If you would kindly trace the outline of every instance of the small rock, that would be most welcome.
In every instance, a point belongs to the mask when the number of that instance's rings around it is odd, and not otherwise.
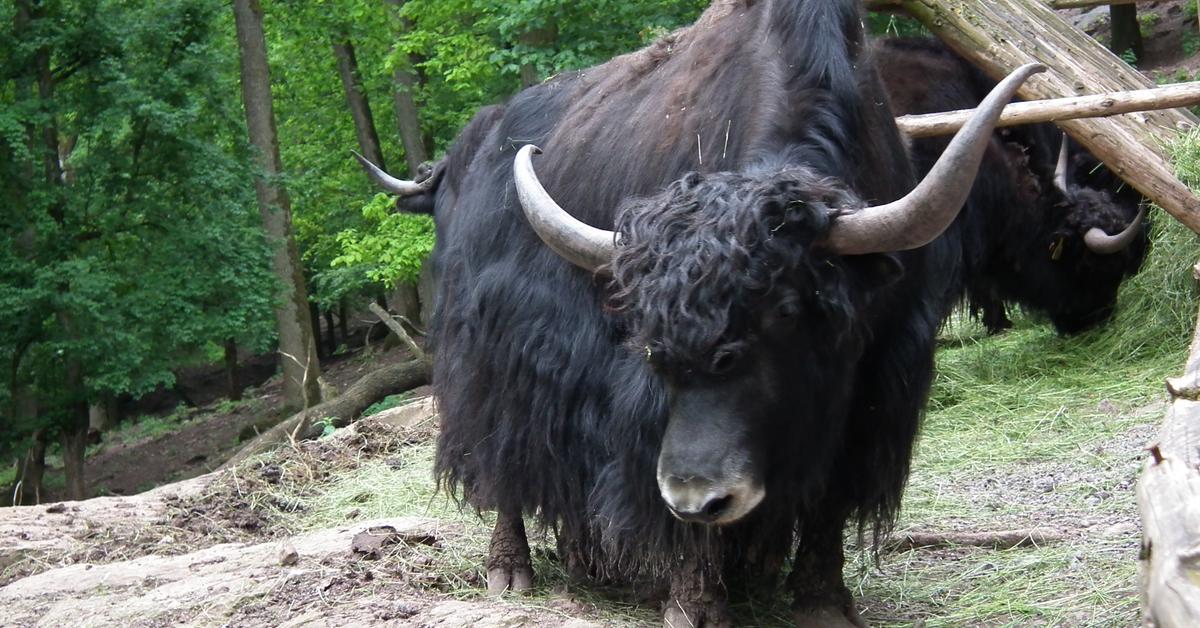
[[[299,560],[299,555],[297,551],[290,541],[285,540],[281,545],[278,555],[280,566],[292,566],[297,564]]]
[[[396,529],[390,526],[376,526],[363,531],[355,535],[352,541],[352,551],[368,559],[378,559],[382,557],[384,547],[394,544],[401,538]]]
[[[53,514],[58,514],[66,512],[67,508],[64,503],[60,502],[52,505],[46,508],[46,513]]]
[[[1109,400],[1105,399],[1100,402],[1098,406],[1098,410],[1103,413],[1112,416],[1120,414],[1119,408]]]
[[[420,608],[414,604],[406,602],[401,602],[396,604],[393,610],[394,617],[398,619],[408,619],[416,615],[420,612]]]
[[[349,520],[351,519],[355,519],[361,516],[362,513],[360,508],[354,508],[346,513],[345,518]]]
[[[1138,533],[1138,526],[1130,522],[1124,522],[1115,524],[1106,528],[1100,535],[1104,538],[1112,538],[1127,537]]]

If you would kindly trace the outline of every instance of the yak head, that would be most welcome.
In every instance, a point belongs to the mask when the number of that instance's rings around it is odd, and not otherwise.
[[[668,390],[669,410],[657,466],[657,482],[661,496],[674,515],[686,521],[722,524],[737,521],[756,507],[765,496],[769,475],[796,475],[829,451],[840,427],[816,419],[842,414],[847,400],[843,392],[822,382],[849,381],[864,343],[862,310],[903,271],[897,259],[889,254],[834,256],[823,246],[835,221],[861,209],[864,204],[841,184],[802,167],[755,173],[688,174],[662,193],[624,205],[615,222],[622,239],[608,268],[612,275],[610,307],[622,317],[629,349],[647,360]]]
[[[861,310],[903,271],[892,252],[921,247],[938,237],[956,216],[966,198],[998,115],[1026,77],[1045,68],[1030,64],[1000,83],[915,189],[897,202],[867,207],[845,183],[802,164],[753,165],[740,172],[684,175],[654,197],[626,202],[617,217],[617,232],[585,225],[558,205],[538,180],[531,157],[540,150],[529,144],[519,150],[513,167],[517,195],[533,230],[554,252],[590,272],[612,274],[612,303],[626,324],[630,350],[645,358],[665,383],[670,399],[658,457],[656,478],[660,494],[673,515],[685,521],[723,525],[743,520],[767,495],[774,468],[804,469],[783,456],[825,455],[849,404],[849,386],[868,323]],[[802,453],[779,446],[800,425],[809,444]]]
[[[1010,239],[1026,250],[1018,252],[1012,264],[1016,272],[1007,281],[1004,291],[1016,295],[1016,300],[1045,313],[1061,334],[1074,334],[1103,323],[1112,315],[1121,281],[1139,271],[1149,245],[1149,236],[1140,194],[1124,188],[1099,162],[1081,149],[1071,158],[1068,138],[1064,134],[1052,181],[1043,168],[1016,168],[1027,181],[1021,186],[1031,198],[1026,204],[1035,213],[1014,226]],[[1024,161],[1022,157],[1010,150],[1010,160]],[[1112,180],[1097,179],[1106,172]]]

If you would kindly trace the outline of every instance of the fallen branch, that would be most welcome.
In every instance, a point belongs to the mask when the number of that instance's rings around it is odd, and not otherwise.
[[[1001,127],[1035,123],[1088,118],[1098,118],[1128,113],[1200,105],[1200,82],[1189,82],[1147,89],[1016,103],[1006,106],[997,126]],[[948,112],[901,116],[896,119],[897,125],[906,136],[917,138],[953,134],[966,123],[975,110],[959,110]]]
[[[921,548],[940,548],[966,546],[996,549],[1009,549],[1028,546],[1037,546],[1067,539],[1067,534],[1060,530],[1044,528],[987,532],[937,532],[933,533],[913,532],[902,533],[888,542],[885,547],[890,551],[903,551]]]
[[[398,394],[428,383],[430,376],[429,363],[422,358],[404,363],[386,366],[371,372],[361,378],[341,395],[293,415],[262,433],[250,441],[220,468],[229,468],[247,459],[288,441],[301,426],[307,425],[315,427],[323,420],[327,420],[336,427],[343,427],[356,419],[366,408],[389,395]],[[313,438],[320,435],[318,429],[299,430],[295,437],[299,440]]]
[[[406,345],[413,356],[419,360],[424,361],[428,359],[422,348],[416,343],[399,322],[397,322],[393,316],[376,303],[373,302],[369,304],[368,308]]]

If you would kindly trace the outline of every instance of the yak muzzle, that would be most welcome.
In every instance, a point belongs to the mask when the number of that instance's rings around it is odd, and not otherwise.
[[[660,463],[658,482],[661,495],[673,515],[679,519],[686,522],[716,525],[726,525],[736,522],[751,512],[765,498],[765,490],[759,483],[745,478],[737,477],[718,481],[696,475],[680,475],[664,472]]]

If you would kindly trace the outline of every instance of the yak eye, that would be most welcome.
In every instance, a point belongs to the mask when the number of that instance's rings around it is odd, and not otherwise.
[[[799,304],[793,301],[786,301],[788,302],[781,303],[777,309],[777,315],[782,319],[792,319],[796,317],[800,314],[800,309]]]
[[[713,355],[710,367],[710,372],[715,375],[722,375],[731,371],[736,364],[741,354],[740,349],[733,347],[725,347],[717,350]]]

